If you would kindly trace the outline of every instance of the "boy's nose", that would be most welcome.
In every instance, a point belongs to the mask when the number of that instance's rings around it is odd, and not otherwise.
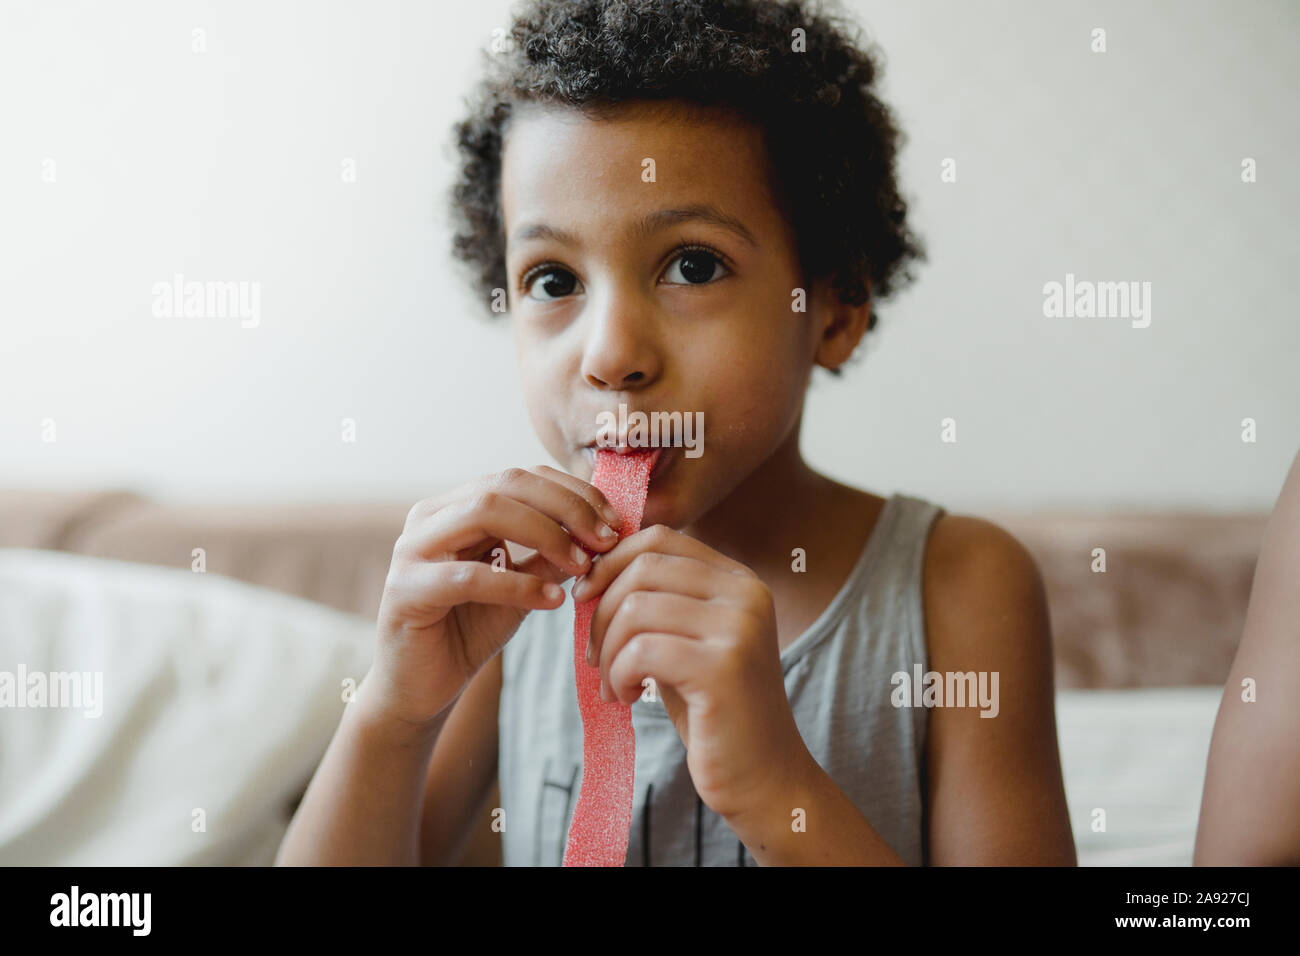
[[[625,390],[644,380],[644,374],[637,370],[617,381],[606,381],[590,374],[586,375],[587,382],[596,387],[612,390]]]
[[[611,310],[594,320],[588,332],[582,363],[582,373],[585,381],[594,387],[613,390],[621,390],[633,387],[643,387],[656,379],[660,373],[662,360],[649,319],[630,310]]]

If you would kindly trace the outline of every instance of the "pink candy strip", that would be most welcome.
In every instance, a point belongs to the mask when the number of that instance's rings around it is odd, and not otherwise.
[[[563,866],[625,866],[632,814],[635,761],[635,737],[629,705],[601,700],[599,667],[587,665],[585,658],[593,613],[599,599],[575,605],[574,660],[578,702],[583,724],[583,771],[577,803],[569,829]],[[622,518],[621,539],[640,530],[653,458],[651,452],[641,450],[622,455],[598,448],[592,484],[604,494]]]

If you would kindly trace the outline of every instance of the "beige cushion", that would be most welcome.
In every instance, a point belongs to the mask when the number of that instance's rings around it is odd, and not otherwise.
[[[1253,575],[1267,515],[1254,513],[1237,515],[1055,512],[1036,514],[988,515],[1025,543],[1042,570],[1050,608],[1057,688],[1099,688],[1220,685],[1226,680],[1243,628]],[[1094,548],[1105,548],[1106,572],[1092,572]]]
[[[1254,567],[1267,514],[1230,515],[1056,511],[983,513],[1024,542],[1042,569],[1051,612],[1057,688],[1211,685],[1224,682],[1242,630]],[[124,492],[0,492],[0,547],[40,547],[189,569],[194,548],[204,548],[208,570],[371,618],[376,615],[394,544],[413,501],[331,505],[164,505]],[[1093,548],[1106,548],[1107,572],[1091,572]]]

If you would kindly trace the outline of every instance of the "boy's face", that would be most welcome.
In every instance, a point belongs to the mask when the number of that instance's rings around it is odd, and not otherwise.
[[[677,412],[696,423],[703,412],[702,455],[688,459],[682,447],[665,449],[650,486],[642,524],[686,528],[725,498],[779,449],[797,445],[799,415],[824,323],[808,289],[806,311],[792,311],[792,291],[802,286],[794,236],[769,191],[760,131],[716,114],[678,112],[670,117],[639,105],[623,107],[612,119],[591,119],[576,111],[529,105],[512,117],[502,158],[501,198],[507,247],[508,300],[528,413],[543,444],[565,470],[589,482],[595,458],[589,446],[602,432],[601,412]],[[753,241],[729,227],[694,217],[665,218],[638,229],[645,216],[706,206],[743,224]],[[677,249],[683,243],[705,246],[718,255]],[[539,226],[569,234],[571,239],[536,233]]]

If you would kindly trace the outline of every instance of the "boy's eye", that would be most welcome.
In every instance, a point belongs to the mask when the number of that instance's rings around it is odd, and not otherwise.
[[[691,249],[684,252],[674,260],[668,271],[670,277],[675,271],[681,275],[686,284],[705,284],[713,280],[717,268],[726,268],[719,256],[704,249]]]
[[[551,296],[557,298],[572,294],[573,287],[576,283],[576,278],[567,270],[557,267],[551,267],[533,273],[525,282],[526,297],[537,298],[541,301],[550,301]],[[547,297],[533,297],[532,293],[535,288],[540,288],[547,293]]]

